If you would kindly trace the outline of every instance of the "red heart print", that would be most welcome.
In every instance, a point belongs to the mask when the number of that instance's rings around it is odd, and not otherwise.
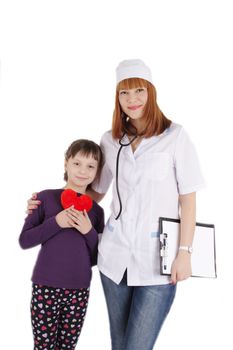
[[[61,195],[61,203],[64,209],[68,208],[73,205],[74,205],[74,208],[80,211],[84,211],[85,209],[87,212],[92,208],[93,202],[92,204],[92,200],[89,196],[85,195],[81,194],[83,195],[78,196],[76,192],[70,189],[67,189],[63,191]]]

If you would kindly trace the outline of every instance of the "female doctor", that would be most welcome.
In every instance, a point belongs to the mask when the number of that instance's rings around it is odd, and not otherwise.
[[[152,350],[164,321],[174,300],[177,282],[187,279],[191,274],[191,256],[195,222],[195,194],[204,184],[195,149],[188,135],[182,126],[172,122],[163,115],[156,102],[156,91],[152,81],[151,70],[140,60],[125,60],[118,65],[116,72],[117,80],[115,106],[112,125],[112,130],[106,132],[101,139],[101,147],[105,156],[105,163],[99,181],[93,184],[90,194],[97,201],[101,200],[113,180],[113,196],[110,215],[99,244],[98,263],[109,315],[112,346],[112,350]],[[179,247],[176,258],[173,263],[171,277],[160,275],[158,217],[181,218],[181,223]],[[28,209],[32,209],[38,203],[30,199]],[[69,215],[75,218],[76,212],[71,210]]]

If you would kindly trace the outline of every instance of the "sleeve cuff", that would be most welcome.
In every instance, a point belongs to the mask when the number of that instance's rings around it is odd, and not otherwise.
[[[92,241],[93,237],[98,237],[98,235],[95,229],[92,227],[89,232],[84,235],[84,237],[87,241],[91,239]]]
[[[190,193],[200,191],[198,190],[202,189],[206,187],[206,185],[207,184],[203,183],[198,185],[187,187],[183,187],[179,188],[179,194],[181,195],[188,194]]]

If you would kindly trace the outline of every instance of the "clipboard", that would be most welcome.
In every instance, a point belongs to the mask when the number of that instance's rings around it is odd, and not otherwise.
[[[217,277],[216,264],[216,255],[215,232],[215,226],[212,224],[196,223],[193,244],[193,252],[191,256],[192,272],[192,277],[200,277],[215,278]],[[170,218],[160,217],[159,220],[160,248],[160,271],[161,275],[171,275],[171,266],[177,254],[178,250],[179,240],[180,220]]]

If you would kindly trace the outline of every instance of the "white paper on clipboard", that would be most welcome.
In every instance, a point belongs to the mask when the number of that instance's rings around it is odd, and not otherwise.
[[[217,277],[216,268],[216,258],[215,235],[215,228],[213,224],[196,223],[193,244],[193,252],[191,257],[192,271],[192,277],[204,277],[215,278]],[[176,219],[161,217],[159,219],[160,241],[160,270],[162,275],[171,275],[171,266],[177,254],[179,242],[179,238],[180,220]]]

